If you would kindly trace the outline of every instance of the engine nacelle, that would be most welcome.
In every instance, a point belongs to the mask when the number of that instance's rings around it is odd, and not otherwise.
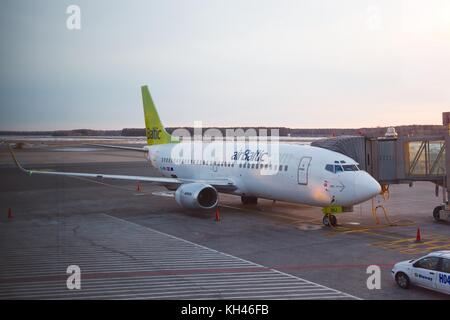
[[[211,209],[216,207],[218,203],[218,193],[216,189],[212,186],[207,184],[201,183],[189,183],[180,185],[175,193],[175,199],[178,204],[184,208],[191,209]]]

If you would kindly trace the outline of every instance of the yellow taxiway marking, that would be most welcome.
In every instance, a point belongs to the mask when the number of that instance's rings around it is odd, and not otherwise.
[[[392,250],[400,252],[400,253],[417,254],[427,253],[431,251],[435,251],[450,248],[450,238],[445,236],[433,234],[426,235],[431,240],[424,240],[419,242],[415,242],[416,238],[409,238],[399,239],[391,241],[390,240],[380,241],[371,244],[372,246],[388,250]]]

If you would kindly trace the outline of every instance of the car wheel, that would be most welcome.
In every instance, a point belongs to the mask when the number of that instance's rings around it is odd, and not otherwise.
[[[408,289],[410,284],[410,282],[409,278],[406,274],[402,272],[398,272],[395,276],[396,283],[403,289]]]

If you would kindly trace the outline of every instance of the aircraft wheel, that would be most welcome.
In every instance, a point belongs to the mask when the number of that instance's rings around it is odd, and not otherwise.
[[[330,222],[333,227],[337,225],[337,219],[335,215],[330,215]]]
[[[323,220],[323,224],[328,227],[331,226],[335,227],[337,224],[337,220],[336,216],[332,215],[324,215]]]
[[[444,206],[438,206],[434,208],[433,212],[433,216],[436,221],[440,221],[440,211],[444,209]]]
[[[241,200],[242,204],[246,205],[249,204],[257,204],[257,199],[258,199],[257,197],[247,196],[241,196]]]

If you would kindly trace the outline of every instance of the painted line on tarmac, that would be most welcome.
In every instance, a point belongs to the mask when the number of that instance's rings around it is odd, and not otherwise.
[[[269,270],[282,275],[298,280],[309,283],[316,286],[329,290],[331,290],[339,294],[341,294],[354,299],[361,300],[361,298],[354,296],[350,294],[339,291],[305,279],[271,268],[265,267],[261,265],[223,252],[192,242],[188,240],[153,229],[136,223],[113,216],[106,214],[102,214],[104,215],[117,220],[123,222],[142,228],[144,228],[156,233],[187,243],[191,244],[197,247],[221,254],[256,266],[265,270]]]

